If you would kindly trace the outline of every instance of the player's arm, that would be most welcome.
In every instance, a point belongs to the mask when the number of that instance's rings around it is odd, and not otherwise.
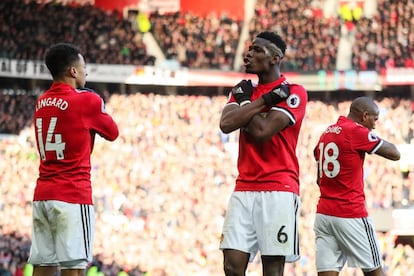
[[[266,107],[270,108],[276,104],[286,99],[290,95],[289,87],[285,85],[276,87],[251,103],[250,99],[253,91],[253,87],[251,81],[242,80],[231,90],[231,96],[237,101],[232,103],[227,104],[223,110],[220,122],[220,129],[225,133],[229,133],[239,128],[247,126],[246,130],[250,129],[247,124],[252,125],[251,134],[258,140],[268,140],[275,133],[281,130],[277,128],[274,130],[275,124],[269,127],[265,125],[267,120],[265,117],[258,115]],[[286,126],[290,119],[286,118],[281,119],[281,124],[284,124],[285,120],[287,119],[287,123],[282,128],[282,129]],[[251,120],[258,122],[251,124]],[[257,128],[253,127],[257,124]],[[270,121],[273,118],[269,118]]]
[[[319,166],[317,163],[317,172],[316,177],[317,175],[316,182],[316,183],[319,187],[320,183],[320,174],[319,176],[320,172],[318,166]]]
[[[382,140],[382,143],[380,147],[376,150],[375,154],[379,155],[387,159],[389,159],[395,161],[399,160],[400,158],[400,153],[396,146],[393,144],[385,140]]]
[[[90,129],[105,139],[110,141],[114,141],[118,137],[119,133],[118,126],[110,115],[106,113],[105,104],[103,100],[99,95],[92,93],[88,93],[88,95],[91,105],[86,107],[85,113],[86,117],[87,124]]]
[[[274,88],[270,91],[266,93],[254,102],[257,102],[265,107],[270,108],[270,112],[255,115],[248,123],[245,128],[245,129],[256,141],[261,142],[266,141],[272,138],[272,136],[280,132],[291,123],[291,119],[287,115],[281,111],[272,109],[275,105],[281,102],[286,100],[290,94],[290,89],[289,85],[282,85]]]
[[[284,113],[280,111],[276,110],[270,110],[269,112],[255,115],[248,123],[245,128],[245,129],[250,135],[254,137],[255,140],[261,142],[269,140],[273,136],[281,131],[285,128],[290,125],[290,118]]]
[[[227,104],[224,108],[221,115],[220,122],[220,129],[225,133],[229,133],[242,127],[248,124],[252,117],[257,114],[261,112],[264,107],[264,101],[259,99],[251,103],[241,106],[235,102]]]
[[[319,159],[319,152],[318,147],[315,147],[314,151],[313,152],[314,157],[316,162],[316,171],[317,169],[316,178],[316,182],[319,186],[320,182],[321,173],[320,170],[320,166],[319,162],[322,162]]]
[[[242,127],[249,122],[253,115],[257,114],[261,109],[260,104],[255,103],[251,105],[251,96],[254,89],[251,80],[242,80],[232,88],[229,95],[229,101],[223,110],[221,115],[220,122],[219,126],[223,133],[229,133]]]

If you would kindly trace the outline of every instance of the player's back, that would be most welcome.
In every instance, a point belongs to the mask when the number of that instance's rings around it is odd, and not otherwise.
[[[318,162],[319,178],[319,183],[321,195],[318,205],[318,212],[323,214],[347,217],[356,217],[365,215],[365,208],[361,209],[364,204],[365,200],[363,191],[364,187],[363,180],[363,164],[365,152],[361,151],[358,145],[360,143],[358,136],[362,131],[368,134],[368,130],[345,117],[341,116],[336,124],[329,126],[322,135],[314,151],[315,158]]]
[[[93,145],[93,141],[94,135],[87,124],[89,114],[94,109],[99,108],[100,99],[99,96],[91,92],[81,92],[76,90],[70,86],[62,83],[54,83],[51,88],[38,98],[36,105],[34,117],[35,133],[40,159],[39,175],[34,197],[35,200],[47,200],[54,199],[77,203],[91,203],[90,162],[90,156]]]

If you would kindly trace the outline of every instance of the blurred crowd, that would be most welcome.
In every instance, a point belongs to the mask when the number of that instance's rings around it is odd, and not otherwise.
[[[21,130],[25,127],[30,125],[32,116],[33,109],[33,105],[37,97],[35,92],[29,92],[23,89],[2,89],[0,92],[0,133],[13,134],[19,134]]]
[[[181,66],[200,69],[208,69],[233,70],[233,66],[239,41],[242,25],[242,21],[232,19],[225,16],[220,17],[213,12],[202,18],[189,12],[183,13],[179,12],[171,14],[160,14],[156,12],[150,15],[152,27],[152,32],[157,40],[167,59],[172,59],[178,61]]]
[[[219,117],[226,100],[225,96],[160,95],[149,93],[114,94],[107,98],[107,108],[119,125],[121,137],[114,143],[104,143],[98,137],[93,155],[92,177],[97,220],[95,242],[95,257],[87,276],[103,275],[107,276],[222,275],[222,256],[218,248],[223,217],[236,175],[237,133],[226,135],[220,132],[218,126]],[[130,20],[123,19],[117,12],[106,12],[90,6],[62,6],[56,3],[38,4],[34,1],[0,0],[0,58],[25,59],[43,59],[44,52],[51,43],[65,41],[79,45],[86,54],[87,63],[153,65],[156,59],[148,53],[142,34]],[[38,91],[2,89],[0,96],[0,275],[25,276],[27,255],[30,245],[31,203],[38,167],[38,156],[36,152],[31,118]],[[324,18],[321,1],[281,1],[257,0],[255,14],[250,22],[247,41],[261,30],[271,30],[281,33],[288,43],[283,71],[303,71],[334,70],[341,26],[345,22],[339,17]],[[176,59],[183,67],[240,71],[234,67],[243,22],[213,13],[202,18],[191,13],[153,14],[149,16],[154,37],[168,59]],[[391,67],[413,67],[414,23],[414,3],[406,0],[393,1],[377,0],[379,13],[371,18],[362,17],[355,21],[352,65],[355,70],[381,70]],[[322,130],[340,115],[347,115],[350,101],[335,99],[323,101],[310,100],[298,146],[301,174],[301,259],[298,263],[286,265],[286,275],[316,275],[314,266],[313,221],[318,196],[312,150]],[[414,203],[413,176],[401,163],[388,161],[372,156],[366,156],[366,204],[370,208],[407,207]],[[377,128],[378,135],[396,144],[412,143],[414,136],[414,119],[411,97],[377,98],[381,113]],[[387,276],[414,275],[414,250],[409,244],[397,244],[393,233],[379,233]],[[260,275],[260,263],[257,258],[249,267],[249,276]],[[347,267],[342,275],[363,275]]]
[[[387,68],[402,67],[414,67],[413,58],[414,60],[414,2],[409,0],[390,1],[386,0],[377,0],[378,6],[378,11],[381,11],[371,18],[363,17],[355,22],[355,31],[356,35],[353,50],[352,65],[354,70],[375,70],[380,72]]]
[[[334,71],[336,67],[336,59],[339,40],[341,22],[339,16],[331,17],[327,17],[323,16],[322,6],[322,1],[284,1],[258,0],[256,4],[255,13],[249,25],[249,38],[246,42],[245,51],[249,45],[250,40],[262,30],[272,30],[282,35],[288,45],[282,68],[283,71],[297,71],[314,72],[320,70]]]
[[[53,43],[62,42],[74,43],[80,47],[84,53],[88,53],[87,62],[91,63],[106,64],[117,64],[154,65],[155,58],[147,54],[147,50],[142,38],[142,34],[135,31],[132,24],[116,11],[110,13],[89,5],[77,6],[65,6],[53,2],[39,4],[35,1],[11,0],[0,1],[0,8],[2,12],[0,18],[0,58],[24,59],[33,60],[43,60],[46,49]]]
[[[362,9],[357,19],[344,19],[339,12],[329,16],[324,14],[324,6],[328,1],[316,0],[286,1],[257,0],[253,17],[248,21],[234,19],[226,15],[213,12],[203,17],[187,12],[166,13],[152,12],[147,15],[151,32],[167,60],[174,60],[181,66],[196,69],[243,70],[235,67],[237,56],[244,54],[252,38],[260,31],[269,30],[279,33],[286,41],[288,46],[282,67],[283,71],[315,72],[319,70],[332,71],[336,69],[338,50],[341,34],[341,27],[350,23],[353,27],[348,32],[354,36],[354,43],[352,49],[352,69],[361,70],[381,70],[391,67],[413,67],[414,43],[413,20],[414,2],[407,0],[392,1],[386,0],[378,0],[378,12],[371,17],[364,17]],[[88,63],[108,64],[154,65],[157,59],[148,53],[138,21],[133,18],[124,18],[118,11],[110,12],[95,8],[89,4],[81,6],[65,6],[52,2],[39,4],[35,1],[11,0],[0,1],[0,8],[3,12],[0,18],[0,57],[16,59],[42,59],[46,48],[52,43],[64,41],[78,44],[87,54]],[[248,27],[247,37],[241,35],[244,24]],[[240,43],[243,47],[243,52],[237,52]]]
[[[92,160],[92,177],[97,220],[94,252],[95,258],[89,275],[99,275],[115,276],[122,271],[123,275],[222,275],[222,255],[218,248],[224,212],[237,174],[235,162],[237,157],[237,132],[227,135],[221,134],[218,127],[219,117],[227,97],[223,96],[209,97],[205,96],[142,94],[114,94],[108,99],[107,110],[119,124],[120,136],[115,143],[106,143],[99,137],[96,142]],[[0,140],[0,215],[0,266],[12,273],[20,273],[25,263],[30,243],[31,211],[31,198],[37,175],[38,163],[32,125],[27,123],[19,135]],[[286,265],[286,275],[315,275],[314,259],[313,222],[318,192],[315,182],[315,166],[312,155],[313,148],[321,131],[341,115],[346,115],[350,104],[348,100],[323,102],[318,100],[310,100],[298,146],[301,174],[301,194],[302,202],[300,232],[302,258],[298,263]],[[367,207],[372,208],[385,208],[400,205],[404,198],[408,204],[414,203],[414,193],[409,193],[414,180],[408,175],[408,181],[403,181],[400,164],[372,156],[367,156],[365,169],[367,193]],[[377,98],[381,113],[377,128],[379,135],[397,144],[406,143],[410,136],[411,100],[407,98]],[[387,275],[414,275],[414,251],[410,245],[395,245],[395,237],[390,233],[379,233]],[[249,267],[249,275],[260,275],[260,263],[257,258]],[[30,114],[32,97],[22,102]],[[342,275],[361,275],[347,267]],[[403,185],[408,186],[405,193]]]

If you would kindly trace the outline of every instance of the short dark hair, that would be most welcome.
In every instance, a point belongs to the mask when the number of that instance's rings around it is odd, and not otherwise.
[[[79,60],[80,49],[74,45],[67,43],[58,43],[51,46],[47,51],[45,57],[45,63],[51,74],[54,79],[57,77],[62,76],[68,68]]]
[[[274,44],[275,45],[282,51],[283,55],[285,54],[286,48],[287,47],[285,42],[281,37],[281,36],[273,32],[267,31],[263,31],[257,35],[258,38],[262,38],[267,40]]]

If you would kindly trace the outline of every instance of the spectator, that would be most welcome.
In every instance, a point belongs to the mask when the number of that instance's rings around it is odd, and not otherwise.
[[[108,145],[97,139],[95,146],[91,176],[94,183],[94,199],[96,207],[97,225],[95,238],[94,261],[105,275],[114,276],[123,268],[130,276],[159,271],[184,275],[216,275],[222,273],[222,254],[217,248],[228,197],[234,186],[236,156],[232,152],[236,139],[234,134],[227,137],[223,145],[217,128],[220,112],[227,98],[223,96],[214,97],[198,96],[165,96],[148,93],[138,93],[129,95],[113,94],[107,101],[107,110],[119,124],[120,135],[118,142]],[[30,242],[31,195],[34,185],[38,158],[34,151],[33,130],[30,124],[14,138],[0,140],[0,166],[0,214],[1,218],[0,237],[0,252],[9,252],[14,257],[7,259],[7,268],[14,272],[20,260],[26,261]],[[347,112],[349,101],[343,100],[319,101],[314,99],[308,102],[308,112],[303,124],[297,151],[301,164],[301,221],[299,228],[301,235],[301,261],[294,265],[286,264],[285,275],[314,275],[314,237],[312,229],[318,190],[314,183],[315,173],[312,149],[320,132],[339,115]],[[366,199],[368,208],[387,208],[393,204],[392,187],[403,188],[400,166],[393,166],[382,159],[366,158]],[[411,116],[411,102],[408,92],[406,98],[377,98],[381,116],[377,131],[382,137],[398,144],[404,144],[409,134],[410,120],[400,120]],[[408,272],[413,271],[414,251],[410,246],[394,246],[395,237],[390,233],[379,233],[385,267],[389,273]],[[260,272],[260,263],[256,259],[249,268],[248,274]],[[352,273],[351,268],[345,268],[343,274]],[[413,204],[413,193],[410,193],[409,205]],[[412,173],[409,173],[409,181],[413,183]]]
[[[0,39],[1,43],[0,58],[43,60],[45,51],[49,44],[63,41],[80,45],[82,51],[88,53],[88,63],[119,64],[127,64],[140,65],[153,64],[154,57],[148,55],[142,39],[133,28],[130,22],[125,19],[120,19],[120,15],[116,12],[111,13],[95,8],[89,4],[81,6],[67,6],[51,3],[37,4],[36,1],[6,0],[0,2],[0,8],[2,12],[0,19]]]

